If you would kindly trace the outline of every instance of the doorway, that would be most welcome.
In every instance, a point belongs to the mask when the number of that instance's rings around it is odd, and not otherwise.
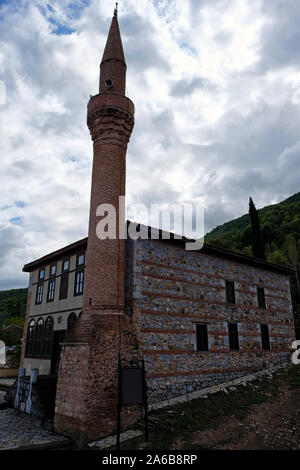
[[[59,366],[60,358],[61,347],[60,344],[65,338],[66,332],[65,330],[61,330],[59,331],[54,331],[53,334],[53,343],[52,347],[51,364],[51,375],[57,375]]]

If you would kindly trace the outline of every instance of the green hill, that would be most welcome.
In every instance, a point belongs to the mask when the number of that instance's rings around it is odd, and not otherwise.
[[[296,268],[300,276],[300,191],[287,199],[277,204],[271,205],[258,210],[262,234],[265,245],[266,257],[267,261],[281,264],[290,267]],[[205,241],[211,243],[252,256],[250,218],[248,213],[240,217],[217,227],[210,232],[205,237]],[[291,279],[294,308],[300,312],[300,293],[297,287],[296,278]]]
[[[269,242],[276,241],[280,243],[284,241],[285,235],[292,233],[298,240],[300,237],[300,192],[277,204],[271,205],[258,210],[261,226],[267,243]],[[245,235],[250,229],[250,221],[248,213],[238,218],[218,226],[205,236],[206,241],[212,243],[216,243],[225,247],[233,249],[243,250],[246,245]],[[270,234],[270,230],[275,230],[276,234]]]
[[[15,289],[0,291],[0,323],[8,324],[12,322],[14,323],[23,324],[25,313],[26,308],[27,292],[27,288],[23,288],[19,289]]]

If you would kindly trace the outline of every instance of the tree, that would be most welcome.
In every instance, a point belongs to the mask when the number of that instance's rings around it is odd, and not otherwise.
[[[265,259],[265,253],[264,244],[262,238],[258,213],[251,197],[250,196],[249,203],[249,214],[251,223],[252,233],[252,246],[253,256],[257,257],[258,258]]]
[[[298,265],[299,260],[298,253],[297,244],[296,240],[292,234],[287,234],[285,238],[285,247],[287,254],[288,259],[291,265],[295,270],[296,283],[298,291],[300,289],[298,271],[299,263]]]

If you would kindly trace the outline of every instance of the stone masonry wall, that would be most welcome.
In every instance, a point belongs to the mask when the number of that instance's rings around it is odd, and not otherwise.
[[[64,434],[74,437],[79,444],[106,436],[115,432],[117,427],[118,393],[118,355],[120,354],[124,365],[130,365],[131,361],[135,362],[140,359],[133,322],[127,315],[123,314],[91,314],[79,318],[74,328],[74,341],[63,345],[61,356],[56,397],[55,424],[55,429]],[[141,407],[124,407],[122,414],[122,428],[125,429],[141,416]]]
[[[149,402],[163,400],[241,376],[289,360],[291,344],[295,336],[289,282],[288,276],[209,255],[200,251],[196,252],[186,251],[182,246],[155,240],[139,240],[134,243],[133,255],[135,260],[133,270],[133,318],[136,324],[139,343],[146,365]],[[196,323],[207,323],[209,350],[201,353],[196,350]],[[228,322],[238,323],[239,343],[239,351],[229,351]],[[227,304],[225,296],[225,280],[235,281],[236,305]],[[269,328],[271,351],[262,350],[260,324],[267,324]],[[257,286],[265,287],[266,309],[257,308]]]

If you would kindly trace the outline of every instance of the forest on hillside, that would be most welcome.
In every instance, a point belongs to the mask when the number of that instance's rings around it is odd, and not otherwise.
[[[27,295],[27,287],[22,289],[15,289],[0,291],[0,323],[8,324],[12,322],[12,319],[16,319],[13,323],[23,324],[25,315]]]
[[[20,344],[20,340],[18,335],[14,331],[9,329],[7,330],[3,329],[3,326],[7,326],[11,324],[17,325],[23,327],[25,318],[26,305],[27,297],[27,287],[22,289],[15,289],[0,291],[0,340],[4,341],[7,346],[17,345],[19,352]]]
[[[300,193],[296,193],[295,195],[277,204],[258,209],[262,239],[265,246],[265,252],[266,260],[271,262],[280,264],[295,269],[296,275],[291,277],[291,284],[294,308],[298,312],[300,312],[300,291],[299,287],[300,267]],[[226,223],[216,228],[205,236],[205,241],[220,246],[249,255],[253,255],[251,242],[252,238],[252,232],[249,214],[245,214],[244,216]]]

